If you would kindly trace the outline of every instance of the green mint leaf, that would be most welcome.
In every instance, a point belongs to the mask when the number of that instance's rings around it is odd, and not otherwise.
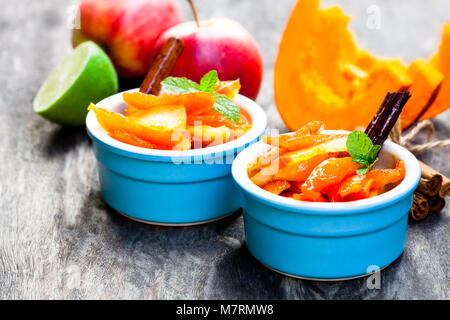
[[[348,153],[351,155],[353,161],[361,165],[368,165],[370,164],[368,160],[368,155],[372,147],[372,142],[365,133],[358,131],[354,131],[349,134],[346,144]]]
[[[183,77],[177,78],[179,77],[167,77],[166,79],[161,82],[162,88],[167,91],[175,93],[189,93],[196,92],[200,91],[200,85],[196,83],[195,82]]]
[[[224,95],[218,94],[213,91],[217,83],[218,79],[217,71],[214,70],[209,72],[201,79],[201,83],[199,84],[186,78],[172,77],[168,77],[164,80],[161,83],[163,89],[169,92],[176,93],[189,93],[202,91],[210,94],[216,97],[216,101],[213,107],[215,111],[222,114],[229,119],[236,122],[240,121],[240,108],[227,97]]]
[[[370,170],[369,169],[368,167],[361,167],[357,169],[356,172],[359,175],[363,175],[368,174],[366,173]]]
[[[209,93],[213,93],[218,81],[218,74],[216,70],[212,70],[202,77],[201,81],[200,82],[200,91],[206,92]]]
[[[367,156],[367,157],[369,164],[373,165],[374,164],[378,161],[378,154],[381,148],[382,147],[378,145],[374,145],[370,150]]]
[[[240,108],[227,97],[225,95],[215,94],[214,94],[216,97],[216,101],[213,107],[215,111],[216,111],[222,114],[229,119],[230,119],[235,122],[238,122],[240,118]]]
[[[357,131],[353,131],[348,136],[346,145],[348,153],[351,155],[353,161],[361,165],[362,166],[356,170],[357,174],[366,174],[375,163],[378,159],[378,153],[382,147],[378,145],[373,145],[369,137],[363,132]]]

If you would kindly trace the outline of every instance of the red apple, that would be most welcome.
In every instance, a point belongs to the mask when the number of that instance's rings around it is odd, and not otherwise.
[[[156,48],[160,49],[169,37],[176,37],[184,41],[184,51],[175,64],[172,75],[179,77],[186,77],[194,81],[200,81],[203,75],[212,70],[217,70],[220,80],[231,80],[240,79],[242,86],[241,93],[252,99],[256,99],[260,88],[263,72],[263,65],[262,56],[256,41],[248,31],[240,24],[232,20],[220,18],[216,18],[208,21],[201,21],[199,28],[195,22],[188,22],[177,25],[164,32],[157,41]]]
[[[175,0],[82,0],[80,7],[80,29],[73,29],[73,45],[76,46],[87,39],[92,40],[104,47],[115,65],[120,76],[125,77],[145,76],[148,71],[152,60],[155,54],[155,44],[158,37],[167,29],[182,22],[181,10]]]

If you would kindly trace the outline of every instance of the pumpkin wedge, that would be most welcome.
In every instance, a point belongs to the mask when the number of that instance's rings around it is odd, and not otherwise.
[[[401,126],[402,130],[407,128],[417,121],[423,111],[437,94],[441,83],[444,77],[442,73],[437,70],[433,65],[422,59],[414,61],[408,66],[407,73],[412,80],[412,84],[409,90],[411,93],[411,98],[405,106],[401,114]]]
[[[438,94],[437,94],[436,98],[432,104],[421,117],[420,120],[430,119],[450,108],[450,23],[445,23],[442,37],[442,41],[437,54],[431,59],[431,63],[444,75],[444,80],[443,80]]]
[[[276,105],[282,118],[289,129],[295,130],[311,120],[319,120],[324,122],[327,128],[352,130],[358,127],[365,127],[370,121],[388,91],[396,91],[401,88],[410,86],[411,80],[406,73],[406,68],[398,61],[386,61],[378,59],[357,47],[352,34],[348,29],[349,18],[337,7],[319,10],[319,0],[299,0],[291,15],[283,35],[275,65],[274,80]]]

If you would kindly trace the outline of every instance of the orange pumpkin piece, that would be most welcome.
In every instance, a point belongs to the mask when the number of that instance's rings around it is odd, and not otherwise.
[[[378,190],[388,184],[397,183],[403,180],[405,176],[405,167],[403,161],[398,161],[394,169],[375,169],[368,172],[366,176],[370,179],[373,179],[373,182],[370,187],[370,190]]]
[[[351,175],[354,175],[356,170],[359,166],[358,164],[352,161],[351,157],[347,157],[343,158],[331,158],[324,161],[314,168],[310,175],[301,188],[304,195],[312,200],[319,199],[326,190],[334,185],[338,185],[346,178]]]
[[[187,129],[191,136],[192,143],[194,148],[198,148],[223,144],[231,140],[233,137],[234,132],[230,129],[224,126],[218,127],[217,128],[204,125],[199,126],[194,126],[196,127],[188,126]]]
[[[263,187],[263,189],[274,194],[278,195],[287,190],[290,188],[290,185],[288,181],[286,180],[276,180],[271,182],[270,182]]]
[[[370,188],[374,180],[374,179],[366,175],[355,175],[347,178],[341,183],[338,189],[339,196],[343,199],[348,201],[348,199],[356,200],[365,199],[369,197],[370,192]]]
[[[345,135],[335,135],[315,134],[313,135],[296,137],[296,136],[291,137],[287,136],[281,136],[278,143],[279,143],[280,147],[284,148],[291,151],[294,150],[300,150],[310,148],[314,146],[328,142],[332,140],[342,138],[347,136]],[[261,139],[265,142],[266,139]],[[290,137],[286,138],[283,137]]]
[[[299,137],[309,135],[319,134],[324,128],[324,123],[320,121],[310,121],[304,125],[293,134],[294,137]]]
[[[234,99],[235,97],[239,92],[241,87],[240,80],[238,79],[239,80],[225,81],[218,81],[218,82],[214,91],[217,93],[222,94],[226,96],[230,99]]]
[[[274,176],[275,179],[285,179],[291,181],[302,182],[306,181],[311,173],[315,167],[328,158],[328,153],[319,154],[308,159],[301,161],[291,161],[287,163],[287,165],[279,169],[277,173]]]
[[[291,15],[281,41],[274,72],[275,99],[280,115],[290,130],[295,130],[311,120],[320,120],[330,129],[343,129],[352,130],[358,127],[365,127],[371,120],[388,91],[396,91],[411,84],[411,80],[406,74],[406,70],[399,61],[382,61],[370,56],[367,52],[358,49],[348,28],[349,19],[340,8],[335,7],[319,10],[319,0],[299,0]]]
[[[121,114],[113,112],[110,112],[104,109],[96,107],[93,103],[87,108],[94,111],[100,125],[110,134],[115,131],[120,131],[127,132],[141,139],[158,146],[162,149],[171,149],[182,141],[182,136],[177,139],[173,139],[172,135],[174,131],[174,128],[169,128],[162,126],[156,126],[148,119],[141,121],[140,119],[131,117],[126,117]]]
[[[270,163],[279,157],[281,152],[280,148],[272,146],[265,153],[258,157],[256,161],[248,165],[247,170],[249,177],[251,177],[257,173],[257,171],[263,167],[270,165]]]
[[[225,126],[231,129],[239,129],[248,130],[252,127],[245,113],[241,109],[241,115],[239,121],[235,122],[227,118],[223,115],[212,109],[201,113],[194,113],[188,114],[187,124],[190,126],[196,125],[196,122],[202,125],[207,125],[212,127],[216,127]]]
[[[439,92],[431,106],[428,109],[421,117],[420,120],[430,119],[450,108],[450,23],[445,23],[442,37],[442,41],[437,54],[431,59],[431,63],[444,75],[444,79],[441,85]]]
[[[409,90],[412,96],[405,106],[401,114],[401,126],[404,130],[417,121],[422,112],[428,105],[433,96],[437,94],[440,87],[439,87],[444,77],[435,67],[423,59],[419,59],[411,63],[408,68],[407,71],[408,76],[412,79],[412,84]]]
[[[388,92],[398,91],[402,88],[409,88],[412,82],[406,72],[406,68],[396,59],[391,61],[378,61],[373,64],[373,68],[369,71],[367,77],[360,80],[360,84],[353,94],[351,98],[344,102],[342,112],[335,116],[333,120],[335,122],[334,126],[329,128],[340,128],[350,130],[361,127],[366,128],[378,110]],[[345,119],[343,126],[338,123]]]
[[[167,129],[172,130],[183,128],[186,128],[186,122],[187,116],[185,107],[181,105],[160,105],[144,110],[136,110],[129,116],[138,119],[145,124],[156,127],[163,127]]]
[[[115,139],[124,143],[139,147],[153,149],[161,148],[160,147],[156,145],[139,138],[135,135],[131,133],[126,132],[122,130],[115,130],[109,133],[111,137]]]
[[[149,95],[139,92],[132,93],[123,93],[123,100],[130,106],[136,109],[149,109],[157,106],[172,105],[183,105],[188,113],[195,112],[202,112],[211,109],[215,102],[215,97],[205,92],[198,92],[183,94],[175,94],[157,96]]]
[[[273,137],[266,136],[262,136],[261,140],[265,143],[275,146],[281,146],[286,145],[287,141],[296,138],[301,138],[312,135],[317,135],[323,130],[324,126],[323,122],[317,121],[311,121],[304,125],[299,129],[292,134],[288,135],[281,135]]]
[[[294,193],[301,193],[301,187],[303,183],[304,182],[293,181],[289,181],[290,183],[290,187],[289,191],[290,191]]]
[[[306,194],[300,193],[294,193],[292,196],[293,199],[301,201],[314,202],[328,202],[327,199],[322,196],[321,195],[314,199],[314,200],[305,195]]]

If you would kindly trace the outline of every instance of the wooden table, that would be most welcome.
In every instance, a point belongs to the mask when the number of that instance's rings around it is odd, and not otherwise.
[[[297,280],[282,276],[265,268],[251,256],[245,246],[242,216],[238,213],[220,222],[197,227],[183,228],[153,227],[128,220],[110,209],[101,199],[96,164],[90,143],[84,128],[63,128],[48,122],[33,113],[31,103],[39,87],[50,71],[70,51],[70,34],[67,13],[72,1],[1,0],[0,9],[0,178],[0,298],[85,299],[89,298],[150,299],[266,298],[289,299],[449,299],[449,208],[419,223],[410,223],[405,253],[381,274],[381,289],[368,290],[366,279],[327,283]],[[343,5],[346,11],[357,17],[351,26],[358,36],[360,43],[374,52],[390,56],[403,56],[407,60],[420,56],[426,57],[438,44],[441,22],[450,20],[450,2],[446,0],[383,1],[335,0]],[[266,71],[259,102],[268,112],[271,127],[284,128],[274,106],[272,84],[273,64],[278,42],[293,0],[273,1],[197,0],[201,19],[220,14],[239,20],[256,36],[264,55]],[[426,152],[419,157],[448,176],[449,149]],[[369,29],[366,25],[368,6],[376,4],[381,10],[381,29]],[[446,113],[435,120],[438,138],[448,138],[450,114]],[[181,0],[187,19],[192,19],[186,3]]]

